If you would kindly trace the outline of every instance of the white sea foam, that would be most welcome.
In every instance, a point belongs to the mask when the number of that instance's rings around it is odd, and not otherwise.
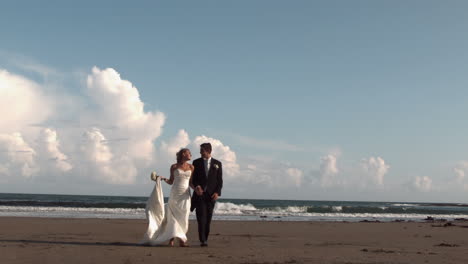
[[[227,203],[218,202],[216,204],[214,213],[217,214],[231,214],[235,215],[248,214],[249,212],[253,212],[257,210],[253,205],[249,204],[244,205],[244,204],[237,205],[237,204],[226,202]]]
[[[339,206],[333,209],[335,212],[323,213],[307,213],[307,207],[291,206],[284,208],[279,207],[266,209],[259,209],[251,204],[238,204],[218,202],[214,214],[214,220],[256,220],[279,221],[352,221],[371,220],[390,221],[398,219],[421,221],[429,216],[428,214],[395,214],[389,213],[385,214],[379,213],[342,213]],[[0,206],[0,216],[48,217],[77,218],[107,218],[130,219],[145,219],[145,209],[141,208],[87,208],[65,207],[44,207],[22,206]],[[457,218],[468,218],[468,215],[446,214],[430,215],[438,219],[443,218],[449,220]],[[195,219],[195,215],[192,211],[190,219]]]
[[[0,206],[0,216],[14,216],[37,217],[53,217],[76,218],[133,218],[138,219],[145,218],[145,209],[141,208],[89,208],[67,207],[43,207],[21,206]]]
[[[285,211],[288,213],[307,213],[308,206],[288,206]],[[279,207],[278,206],[278,211],[281,211],[285,209],[283,209]]]
[[[399,203],[394,203],[396,204],[392,204],[392,206],[408,207],[414,207],[421,206],[417,204],[413,204]]]
[[[332,211],[335,212],[341,212],[342,210],[342,206],[332,206]]]

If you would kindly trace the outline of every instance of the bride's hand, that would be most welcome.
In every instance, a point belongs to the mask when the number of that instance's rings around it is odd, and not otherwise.
[[[195,191],[199,197],[200,196],[203,195],[203,188],[202,190],[201,186],[198,185],[195,189]]]

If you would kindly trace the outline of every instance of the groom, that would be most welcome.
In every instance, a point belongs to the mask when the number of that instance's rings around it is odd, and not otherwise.
[[[193,161],[194,171],[192,177],[192,183],[195,188],[195,192],[193,194],[191,202],[191,212],[196,208],[196,213],[198,225],[199,239],[202,247],[208,246],[207,242],[210,229],[210,225],[216,200],[221,196],[221,191],[223,183],[222,176],[222,163],[219,161],[211,157],[212,147],[210,143],[204,143],[200,145],[200,153],[202,157]]]

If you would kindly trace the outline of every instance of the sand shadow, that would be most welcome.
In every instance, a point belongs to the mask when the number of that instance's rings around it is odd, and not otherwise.
[[[43,244],[49,244],[70,245],[78,245],[99,246],[115,246],[134,247],[141,247],[146,246],[137,243],[115,242],[94,242],[62,241],[57,241],[35,240],[14,240],[2,239],[4,240],[0,240],[0,243],[22,243]]]

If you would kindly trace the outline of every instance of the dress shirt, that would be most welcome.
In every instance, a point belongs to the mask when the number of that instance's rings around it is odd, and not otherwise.
[[[205,173],[206,177],[208,177],[208,173],[211,165],[211,157],[207,159],[203,159],[204,161],[205,169]]]

